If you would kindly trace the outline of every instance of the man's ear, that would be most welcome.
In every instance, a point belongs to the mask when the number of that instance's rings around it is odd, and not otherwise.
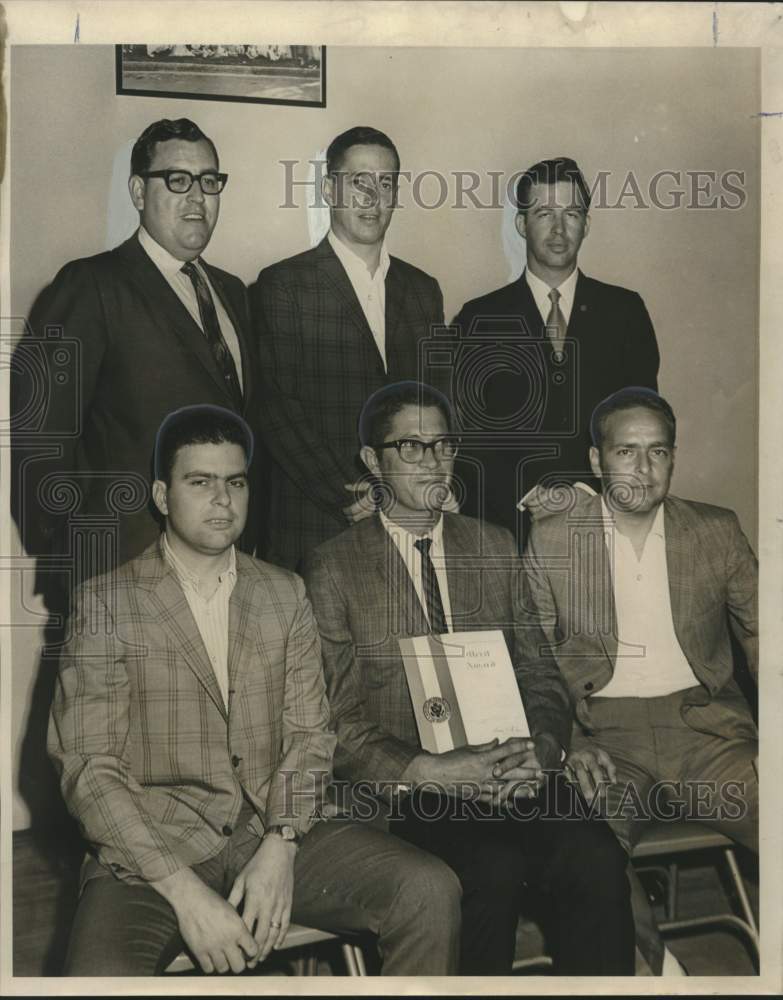
[[[520,236],[524,239],[526,239],[526,215],[522,212],[518,212],[515,218],[515,226]]]
[[[362,461],[369,471],[375,475],[379,475],[380,468],[377,456],[375,451],[372,447],[365,445],[360,449],[360,456]]]
[[[128,187],[131,200],[137,211],[141,212],[144,207],[144,201],[145,183],[143,178],[138,175],[133,175],[129,178]]]
[[[334,175],[326,174],[322,179],[321,188],[321,192],[324,200],[330,209],[336,206],[337,195],[336,188],[336,180]]]
[[[602,470],[600,462],[600,450],[594,446],[591,446],[589,452],[589,456],[591,468],[595,476],[600,479],[602,475]]]
[[[152,485],[152,497],[157,509],[164,517],[168,515],[167,492],[167,484],[161,480],[155,480]]]
[[[584,230],[582,239],[586,238],[589,235],[591,218],[588,212],[585,216]]]

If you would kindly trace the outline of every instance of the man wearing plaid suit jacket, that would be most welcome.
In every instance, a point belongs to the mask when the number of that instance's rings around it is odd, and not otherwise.
[[[380,389],[366,404],[360,423],[362,457],[378,480],[384,508],[321,546],[307,559],[305,578],[321,634],[328,694],[337,737],[334,772],[364,798],[367,787],[399,786],[400,797],[388,820],[391,833],[444,859],[459,876],[462,887],[461,972],[469,976],[511,973],[520,906],[529,883],[543,890],[548,900],[552,932],[548,939],[557,972],[563,975],[620,975],[633,973],[633,926],[623,854],[606,823],[589,820],[560,769],[571,732],[571,708],[563,679],[553,664],[531,665],[519,654],[521,563],[508,530],[441,510],[449,488],[455,453],[450,405],[444,396],[429,386],[408,382]],[[398,641],[402,637],[500,628],[504,630],[532,736],[433,754],[422,751]],[[430,564],[438,579],[433,589]]]
[[[253,438],[241,418],[221,408],[201,406],[176,411],[165,420],[157,436],[153,498],[166,523],[160,541],[110,575],[93,579],[77,591],[69,643],[62,656],[50,725],[49,748],[60,774],[63,794],[89,845],[65,969],[68,975],[139,975],[161,973],[185,944],[205,972],[251,969],[283,941],[291,919],[333,931],[370,930],[377,933],[384,974],[445,974],[455,972],[459,929],[459,885],[446,865],[382,832],[337,819],[318,821],[336,739],[329,730],[317,629],[299,577],[234,551],[248,508],[247,473]]]
[[[609,396],[593,411],[590,459],[594,473],[602,478],[602,495],[579,501],[572,510],[536,520],[525,554],[526,628],[522,631],[526,658],[533,667],[557,666],[567,682],[576,713],[571,766],[587,794],[604,783],[609,822],[627,851],[637,843],[649,818],[694,818],[713,826],[751,850],[758,851],[757,731],[748,705],[735,679],[729,625],[742,649],[750,672],[756,678],[758,645],[757,568],[755,557],[733,511],[668,495],[674,464],[676,421],[670,405],[651,389],[630,386]],[[655,974],[660,971],[664,946],[638,927],[645,955]],[[652,917],[636,910],[637,925]]]
[[[265,445],[272,459],[265,487],[266,547],[263,555],[271,561],[295,569],[310,550],[369,512],[357,482],[365,473],[356,456],[356,422],[366,399],[382,385],[418,376],[418,347],[434,325],[443,323],[443,298],[436,280],[410,264],[389,255],[383,241],[394,211],[400,160],[390,137],[372,127],[358,126],[335,138],[327,150],[323,195],[330,208],[330,232],[317,247],[262,270],[250,293],[262,385],[259,405]]]

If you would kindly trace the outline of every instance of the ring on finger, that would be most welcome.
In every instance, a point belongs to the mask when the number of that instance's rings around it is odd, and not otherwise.
[[[282,924],[282,923],[274,921],[270,921],[270,926],[277,929],[281,928]]]

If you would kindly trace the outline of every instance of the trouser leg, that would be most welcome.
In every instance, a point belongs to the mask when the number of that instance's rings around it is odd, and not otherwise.
[[[72,926],[68,951],[63,972],[67,976],[133,976],[154,975],[162,972],[183,947],[176,917],[171,907],[155,890],[144,884],[134,885],[122,883],[108,873],[89,879],[82,892]]]
[[[305,838],[297,854],[292,918],[297,922],[335,932],[370,930],[377,934],[383,975],[448,975],[457,973],[460,920],[460,888],[458,879],[444,862],[376,828],[339,819],[316,824]]]

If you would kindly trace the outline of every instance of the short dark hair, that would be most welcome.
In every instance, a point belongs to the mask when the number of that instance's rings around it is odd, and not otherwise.
[[[195,444],[215,444],[230,443],[239,445],[244,451],[247,467],[251,463],[254,444],[252,432],[244,419],[234,412],[221,407],[207,404],[185,406],[168,414],[162,422],[156,436],[153,467],[155,478],[171,486],[171,474],[178,451],[184,447]]]
[[[359,435],[361,444],[372,447],[383,443],[395,417],[405,406],[411,405],[421,408],[438,407],[445,419],[450,433],[454,427],[452,405],[444,394],[431,386],[415,381],[410,380],[395,383],[383,387],[372,394],[364,405],[359,420]]]
[[[154,155],[155,147],[158,143],[176,139],[191,142],[206,141],[214,154],[216,164],[219,168],[219,158],[214,142],[193,122],[185,117],[175,120],[164,119],[153,123],[146,128],[135,142],[131,155],[131,175],[141,175],[149,169]]]
[[[579,191],[585,212],[589,209],[591,199],[589,190],[580,169],[575,160],[565,157],[559,157],[538,162],[524,172],[517,183],[516,190],[516,204],[519,212],[525,213],[531,206],[530,192],[533,185],[538,184],[553,185],[562,181],[569,182],[575,185]]]
[[[399,172],[400,166],[400,158],[396,147],[391,139],[384,133],[370,126],[355,126],[334,138],[327,149],[326,158],[326,164],[327,174],[332,174],[340,169],[344,156],[351,147],[358,145],[374,145],[383,147],[391,151],[394,155],[396,163],[395,171]]]
[[[606,420],[614,413],[638,407],[649,409],[662,415],[670,431],[670,445],[674,445],[676,441],[676,419],[670,404],[654,390],[638,386],[628,386],[617,391],[600,402],[593,411],[590,424],[590,430],[593,443],[600,451],[603,443]]]

